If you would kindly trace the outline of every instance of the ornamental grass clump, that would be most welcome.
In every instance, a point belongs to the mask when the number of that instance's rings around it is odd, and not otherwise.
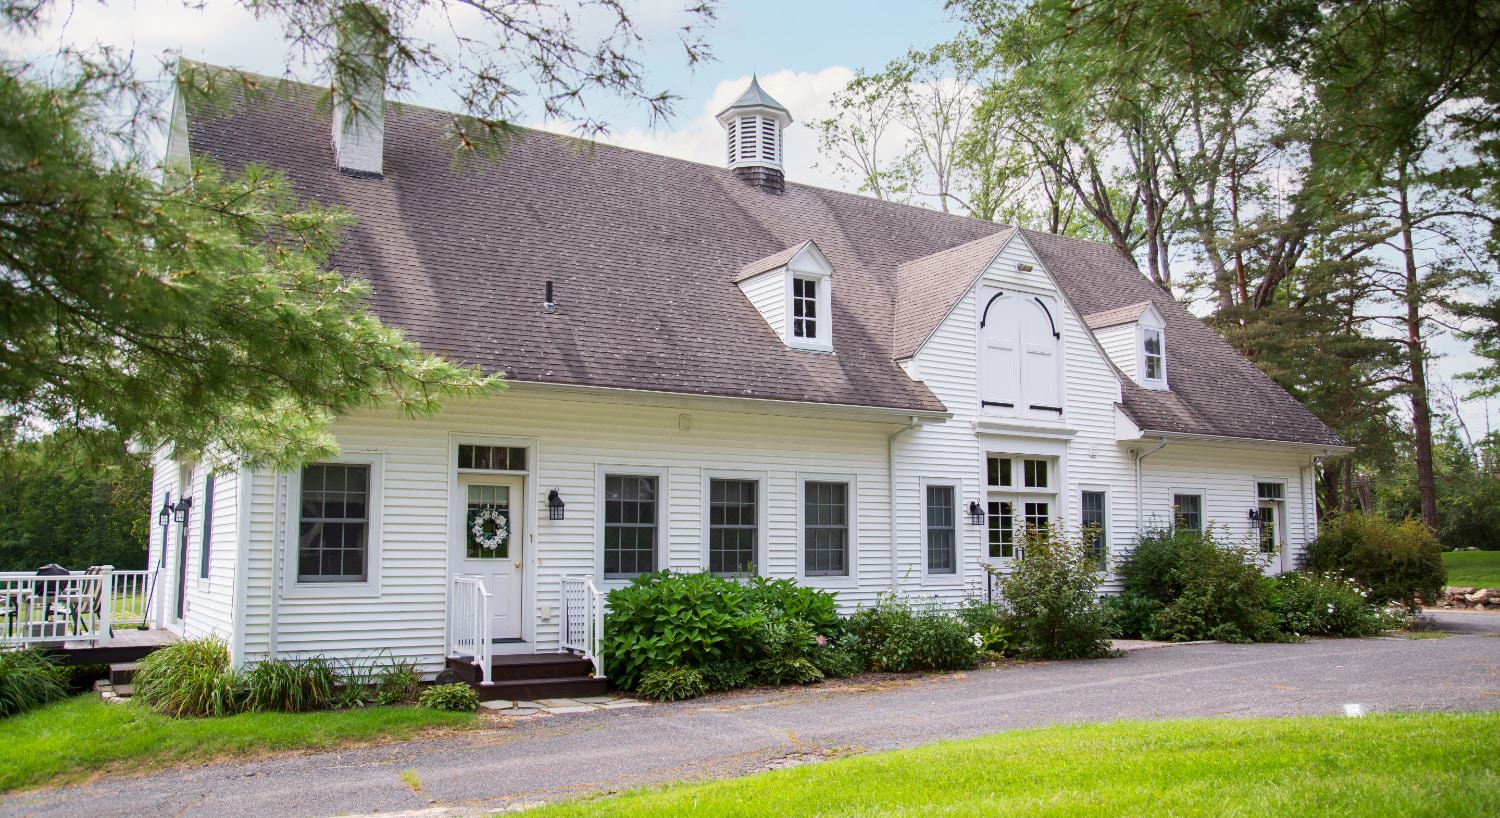
[[[142,659],[134,678],[135,695],[166,715],[174,717],[214,717],[232,715],[242,709],[244,698],[243,678],[231,667],[228,646],[215,636],[202,639],[180,641],[155,651]]]
[[[48,703],[66,696],[68,691],[62,670],[44,653],[37,649],[29,648],[0,653],[0,718],[7,717]]]
[[[299,660],[275,659],[260,662],[243,674],[245,690],[244,709],[256,712],[304,712],[325,709],[331,706],[334,700],[336,681],[334,670],[327,661],[319,657]]]

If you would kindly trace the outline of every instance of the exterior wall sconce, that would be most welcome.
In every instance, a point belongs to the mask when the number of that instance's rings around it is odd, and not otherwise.
[[[171,500],[171,492],[169,491],[164,494],[164,504],[157,516],[157,523],[160,527],[165,528],[171,523],[174,505]]]
[[[565,512],[565,504],[560,495],[559,489],[555,488],[550,490],[547,501],[548,511],[549,520],[563,520]]]
[[[181,497],[173,507],[172,518],[174,522],[183,523],[187,520],[193,502],[191,497]]]
[[[974,525],[983,525],[986,521],[986,514],[980,503],[971,500],[968,509],[969,522]]]
[[[1258,525],[1261,521],[1260,516],[1260,508],[1250,508],[1248,514],[1248,519],[1252,526]]]

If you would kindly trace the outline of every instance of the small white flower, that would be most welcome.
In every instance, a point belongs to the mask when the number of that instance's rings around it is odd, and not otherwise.
[[[971,640],[976,650],[983,650],[984,640],[982,634],[976,632],[972,635]]]

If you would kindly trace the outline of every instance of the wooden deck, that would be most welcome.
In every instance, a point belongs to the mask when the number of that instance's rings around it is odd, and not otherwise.
[[[178,635],[166,629],[123,629],[115,631],[111,638],[100,640],[96,643],[90,640],[71,641],[59,644],[41,646],[55,656],[60,663],[67,665],[109,664],[135,661],[158,649],[178,641]]]

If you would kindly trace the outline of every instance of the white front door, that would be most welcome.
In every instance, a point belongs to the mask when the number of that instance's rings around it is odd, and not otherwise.
[[[456,534],[450,546],[450,571],[455,574],[480,575],[490,596],[491,634],[492,640],[519,640],[523,638],[522,612],[524,567],[526,563],[524,524],[524,478],[517,476],[462,475],[459,481],[461,497]]]

